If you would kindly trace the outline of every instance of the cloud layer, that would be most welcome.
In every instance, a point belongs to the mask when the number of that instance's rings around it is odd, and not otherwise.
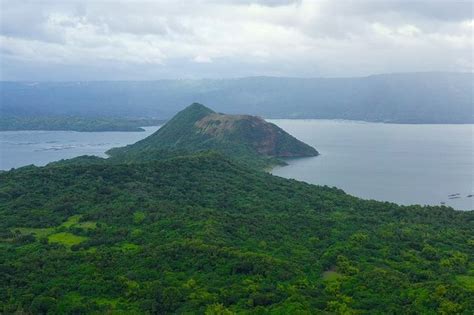
[[[388,72],[439,71],[473,71],[473,9],[470,1],[418,1],[312,0],[290,1],[281,0],[257,1],[246,0],[208,1],[133,1],[83,0],[55,1],[51,0],[31,1],[1,0],[0,52],[2,80],[80,80],[232,77],[262,75],[291,76],[354,76]]]

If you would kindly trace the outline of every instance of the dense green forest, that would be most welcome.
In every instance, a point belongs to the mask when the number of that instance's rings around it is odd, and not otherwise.
[[[474,306],[474,211],[463,212],[446,207],[399,206],[393,203],[364,200],[347,195],[341,189],[313,185],[274,176],[262,170],[280,161],[281,155],[316,155],[317,151],[270,124],[264,124],[256,118],[217,114],[200,104],[193,104],[181,112],[153,135],[133,145],[111,151],[111,157],[107,159],[86,156],[52,163],[44,167],[29,166],[0,173],[0,314],[235,314],[311,314],[315,313],[338,314],[472,314]]]
[[[244,166],[216,153],[202,153],[157,161],[127,164],[99,162],[91,158],[88,164],[54,164],[44,167],[26,167],[0,174],[0,313],[62,314],[107,313],[204,313],[208,314],[263,313],[289,314],[330,313],[350,314],[365,313],[389,314],[416,313],[471,314],[474,309],[474,212],[463,212],[444,207],[400,206],[386,202],[366,201],[347,195],[339,189],[312,185],[281,178]]]
[[[8,116],[0,118],[0,131],[25,130],[52,130],[90,132],[97,131],[145,131],[140,127],[151,126],[155,126],[163,124],[165,120],[151,119],[111,118],[113,117],[94,118],[74,116]]]

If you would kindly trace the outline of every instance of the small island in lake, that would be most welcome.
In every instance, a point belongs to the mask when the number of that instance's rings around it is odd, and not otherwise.
[[[181,155],[185,152],[190,153],[211,150],[221,153],[229,157],[254,166],[265,167],[286,163],[280,158],[295,157],[310,157],[319,155],[317,150],[292,136],[274,124],[270,123],[259,117],[247,115],[228,115],[215,112],[202,104],[194,103],[177,114],[167,123],[152,135],[134,144],[121,148],[115,148],[108,151],[112,158],[129,161],[154,159],[172,155]]]

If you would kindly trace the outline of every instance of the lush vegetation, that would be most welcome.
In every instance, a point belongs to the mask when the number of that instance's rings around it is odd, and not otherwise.
[[[209,314],[262,313],[293,314],[317,313],[432,314],[471,314],[474,307],[474,212],[461,212],[445,207],[398,206],[394,204],[363,200],[347,195],[339,189],[312,185],[276,177],[244,166],[215,153],[202,153],[158,161],[124,164],[86,158],[84,163],[58,163],[43,167],[26,167],[0,174],[0,313],[62,314],[101,313],[204,313]]]
[[[8,116],[6,117],[0,118],[0,131],[21,130],[65,130],[86,132],[99,131],[145,131],[140,127],[149,126],[154,126],[163,124],[164,120],[152,119],[104,118],[93,118],[73,116]]]
[[[243,313],[308,314],[313,313],[364,314],[416,314],[420,313],[471,314],[474,309],[474,212],[459,212],[447,207],[400,206],[390,203],[362,200],[348,195],[336,188],[316,186],[272,176],[260,170],[280,160],[256,150],[251,141],[263,139],[228,121],[217,113],[217,119],[231,129],[233,133],[215,133],[215,120],[205,125],[212,133],[203,132],[195,125],[214,112],[195,103],[179,114],[152,136],[128,147],[111,151],[112,158],[82,157],[52,163],[45,167],[30,166],[0,173],[0,314],[83,314],[87,313],[150,314],[186,313],[225,314]],[[275,152],[307,150],[297,139],[285,135],[276,142]],[[270,125],[263,126],[281,133]]]
[[[300,156],[314,156],[318,154],[315,149],[293,137],[280,128],[259,118],[251,116],[239,116],[218,114],[203,105],[194,103],[177,114],[154,134],[134,144],[121,148],[115,148],[108,151],[114,161],[131,162],[155,160],[162,157],[179,156],[184,154],[212,150],[222,153],[228,157],[256,168],[262,168],[277,164],[285,164],[277,157]],[[267,149],[262,151],[262,147]]]

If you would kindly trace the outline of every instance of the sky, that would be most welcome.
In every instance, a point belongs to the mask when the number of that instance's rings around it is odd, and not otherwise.
[[[211,1],[177,0],[150,1],[136,0],[0,0],[0,80],[52,81],[97,80],[136,80],[214,78],[226,78],[254,76],[327,77],[363,76],[382,73],[440,71],[473,72],[473,2],[450,0],[266,0],[215,0]]]

